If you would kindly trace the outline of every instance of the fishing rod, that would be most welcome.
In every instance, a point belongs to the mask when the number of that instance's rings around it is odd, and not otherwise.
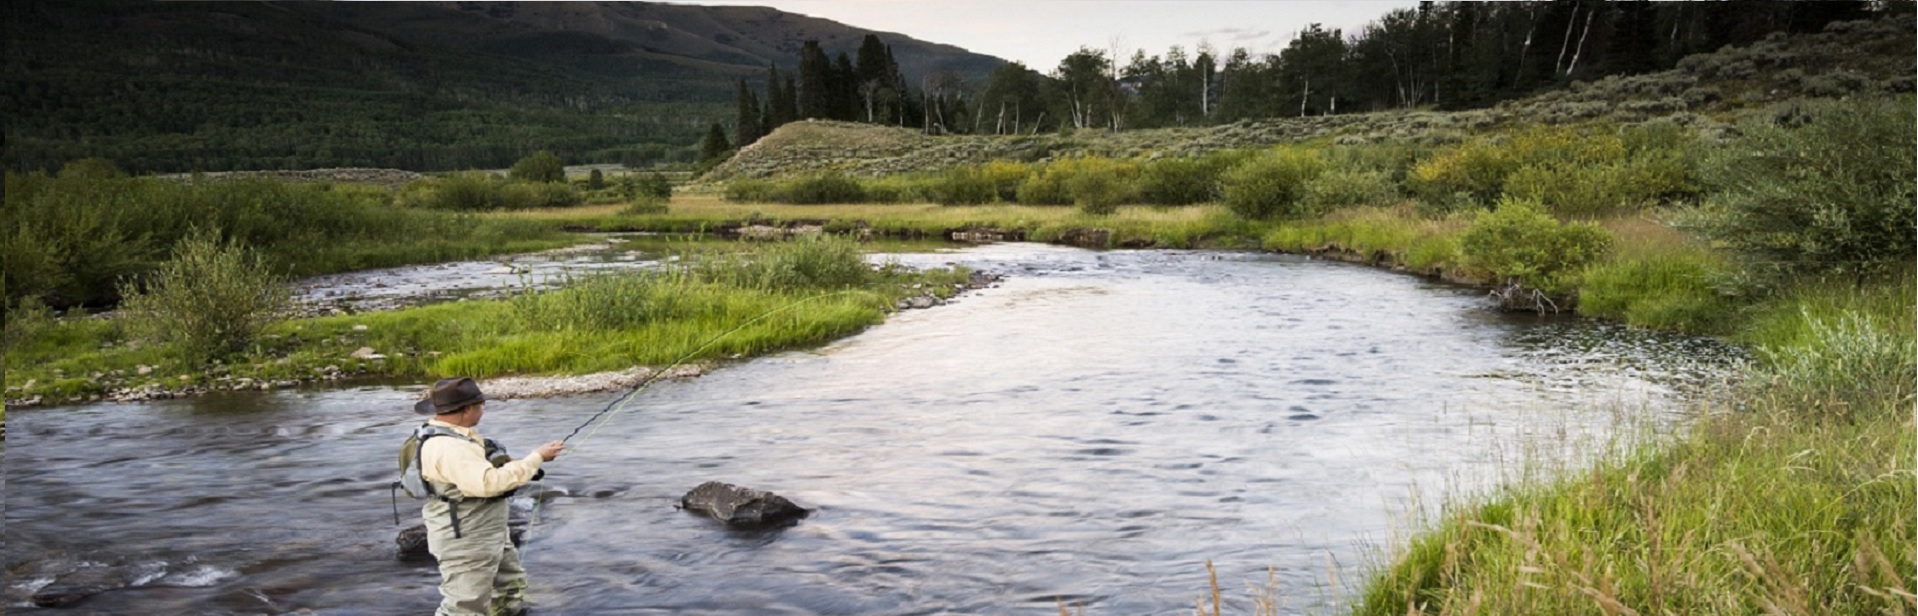
[[[850,289],[819,294],[796,300],[774,309],[764,312],[712,337],[666,366],[646,377],[630,391],[618,398],[577,426],[560,443],[567,443],[587,427],[599,422],[585,437],[590,438],[614,416],[626,409],[628,404],[657,381],[671,374],[677,368],[725,338],[754,324],[812,301],[828,297],[853,293],[858,291]]]

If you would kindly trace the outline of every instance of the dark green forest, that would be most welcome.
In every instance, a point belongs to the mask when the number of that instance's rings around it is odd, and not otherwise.
[[[71,160],[104,156],[133,173],[341,167],[386,167],[423,170],[503,167],[537,149],[558,152],[575,162],[620,162],[637,165],[685,158],[709,122],[725,117],[733,74],[727,68],[609,58],[623,49],[607,41],[525,33],[457,46],[427,37],[393,35],[365,28],[343,3],[182,3],[113,1],[81,3],[27,2],[6,5],[5,85],[0,94],[7,138],[4,166],[11,170],[52,170]],[[427,8],[383,8],[382,20],[395,12]]]
[[[809,40],[785,57],[742,57],[736,52],[676,55],[630,39],[540,28],[475,12],[412,3],[258,2],[209,3],[106,0],[95,2],[11,2],[3,8],[6,52],[0,102],[7,142],[0,166],[17,171],[57,169],[75,159],[104,157],[133,173],[384,166],[421,171],[504,167],[536,150],[552,151],[570,163],[621,163],[636,166],[697,161],[715,124],[740,147],[794,119],[819,118],[913,127],[932,133],[995,134],[1216,125],[1244,120],[1413,108],[1463,109],[1490,105],[1581,82],[1670,68],[1687,55],[1755,41],[1779,32],[1815,32],[1831,22],[1911,10],[1911,2],[1831,1],[1608,2],[1595,0],[1430,3],[1386,13],[1355,33],[1309,27],[1277,54],[1255,56],[1243,49],[1179,48],[1118,58],[1086,46],[1045,72],[1014,63],[969,72],[947,68],[902,71],[891,45],[874,36],[838,38],[841,49]]]

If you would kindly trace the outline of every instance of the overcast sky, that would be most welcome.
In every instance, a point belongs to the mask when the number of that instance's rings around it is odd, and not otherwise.
[[[1327,29],[1342,29],[1348,35],[1394,8],[1415,6],[1417,1],[1395,0],[1328,1],[1324,0],[692,0],[675,0],[686,4],[770,6],[784,11],[828,19],[865,29],[900,33],[923,40],[954,45],[976,52],[1020,62],[1040,72],[1051,72],[1065,56],[1084,46],[1108,51],[1117,43],[1120,65],[1129,60],[1134,50],[1143,49],[1149,55],[1162,55],[1173,45],[1182,46],[1190,56],[1201,42],[1208,42],[1222,55],[1242,46],[1255,54],[1276,53],[1309,23],[1319,23]]]

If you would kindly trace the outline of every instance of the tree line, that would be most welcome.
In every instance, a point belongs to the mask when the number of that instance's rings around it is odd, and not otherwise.
[[[816,118],[915,127],[932,133],[1013,134],[1071,129],[1124,129],[1214,125],[1245,120],[1429,107],[1451,110],[1484,107],[1577,82],[1670,69],[1686,55],[1755,42],[1775,32],[1814,33],[1830,23],[1912,10],[1912,2],[1738,0],[1710,2],[1551,0],[1515,2],[1424,2],[1413,8],[1394,9],[1353,33],[1311,24],[1279,52],[1256,55],[1244,48],[1221,51],[1203,43],[1190,52],[1178,45],[1157,56],[1140,49],[1123,61],[1115,51],[1082,47],[1045,74],[1016,62],[1003,65],[978,84],[952,72],[932,72],[915,85],[900,77],[887,47],[870,34],[861,45],[856,63],[843,52],[831,61],[813,40],[801,49],[797,81],[771,67],[764,90],[756,92],[741,80],[732,142],[744,146],[793,119]]]

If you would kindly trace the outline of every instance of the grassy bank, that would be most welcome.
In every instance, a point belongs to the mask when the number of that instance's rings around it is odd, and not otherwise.
[[[265,388],[350,375],[411,377],[575,374],[671,363],[744,357],[824,343],[880,322],[903,297],[931,292],[949,296],[969,275],[958,270],[912,271],[867,266],[855,243],[826,239],[753,246],[681,256],[682,267],[667,270],[590,276],[555,289],[527,291],[502,300],[467,301],[356,315],[287,320],[266,327],[241,350],[217,360],[210,370],[172,345],[131,338],[123,319],[54,319],[42,312],[24,313],[10,324],[8,398],[52,403],[133,391]]]
[[[1356,611],[1363,614],[1593,613],[1598,614],[1909,614],[1918,604],[1913,594],[1914,547],[1913,402],[1913,284],[1905,282],[1865,288],[1807,284],[1755,308],[1752,322],[1738,335],[1764,356],[1731,407],[1708,409],[1684,434],[1615,457],[1572,479],[1550,484],[1516,486],[1484,502],[1464,504],[1444,512],[1435,529],[1414,537],[1392,564],[1372,578]]]

